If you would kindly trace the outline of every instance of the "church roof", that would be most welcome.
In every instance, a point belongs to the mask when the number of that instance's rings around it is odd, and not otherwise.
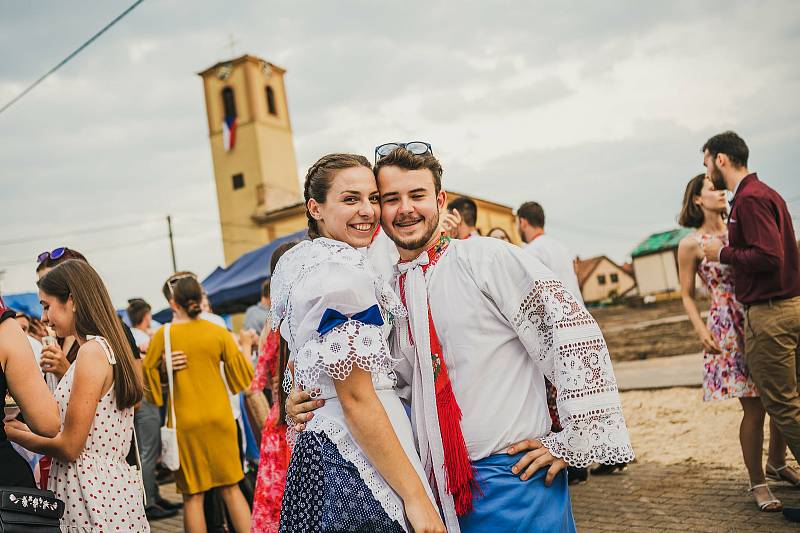
[[[223,66],[232,66],[247,62],[252,62],[258,64],[265,63],[283,75],[286,71],[283,68],[262,59],[256,56],[246,54],[237,58],[221,61],[210,67],[198,73],[198,75],[203,76],[210,74],[215,73],[217,69]]]

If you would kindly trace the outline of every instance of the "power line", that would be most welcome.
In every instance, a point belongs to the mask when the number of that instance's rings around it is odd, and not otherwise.
[[[0,115],[27,94],[48,77],[54,73],[76,56],[104,33],[141,4],[145,0],[138,0],[110,22],[104,27],[65,58],[29,86],[0,109]]]

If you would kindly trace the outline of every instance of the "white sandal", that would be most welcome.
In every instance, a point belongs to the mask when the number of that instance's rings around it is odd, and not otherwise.
[[[766,477],[768,480],[780,482],[786,482],[794,486],[800,486],[800,482],[796,482],[783,476],[781,473],[784,470],[790,469],[789,465],[785,464],[777,468],[773,466],[767,461],[765,471],[766,473]]]
[[[751,493],[758,488],[765,487],[771,499],[761,502],[756,499],[756,504],[758,505],[761,512],[778,512],[782,511],[783,507],[781,501],[775,498],[768,486],[766,482],[762,484],[754,485],[750,485],[748,492]],[[773,504],[778,504],[778,507],[768,509],[766,508]]]

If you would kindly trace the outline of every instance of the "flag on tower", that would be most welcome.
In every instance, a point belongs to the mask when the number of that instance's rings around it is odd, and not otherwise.
[[[237,122],[237,117],[233,115],[225,117],[222,127],[223,129],[223,143],[226,151],[230,151],[235,146]]]

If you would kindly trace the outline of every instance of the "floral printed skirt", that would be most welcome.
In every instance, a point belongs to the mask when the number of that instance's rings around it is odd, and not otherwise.
[[[758,397],[758,392],[753,382],[746,364],[744,353],[744,318],[740,305],[714,305],[709,311],[708,326],[711,333],[721,348],[721,353],[716,354],[704,352],[703,385],[704,401],[712,401],[743,397]]]
[[[389,517],[379,502],[375,499],[354,465],[342,458],[335,444],[323,433],[305,431],[297,437],[288,471],[280,518],[280,532],[288,533],[349,532],[371,532],[404,533],[404,528]]]
[[[252,521],[251,530],[260,533],[277,533],[279,524],[281,504],[284,492],[287,471],[291,455],[286,438],[286,425],[276,423],[280,412],[277,404],[273,404],[263,430],[260,451],[259,464],[252,513]]]

